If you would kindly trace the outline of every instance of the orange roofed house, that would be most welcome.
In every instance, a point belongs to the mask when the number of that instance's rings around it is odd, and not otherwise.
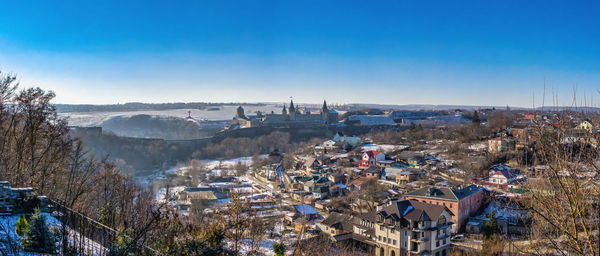
[[[468,218],[481,208],[487,195],[487,191],[482,187],[472,185],[459,189],[452,189],[444,187],[427,187],[412,191],[404,195],[404,200],[410,200],[412,199],[431,204],[444,206],[453,214],[452,219],[453,224],[452,231],[455,234],[463,228]]]

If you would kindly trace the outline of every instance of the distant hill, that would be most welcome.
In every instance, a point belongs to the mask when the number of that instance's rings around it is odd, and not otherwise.
[[[226,105],[234,105],[236,106],[242,103],[211,103],[202,102],[180,103],[145,103],[134,102],[130,103],[101,105],[83,104],[56,104],[54,105],[59,113],[72,112],[110,112],[133,111],[162,110],[185,109],[213,109]],[[265,104],[259,103],[243,103],[245,105],[249,105],[260,106]]]
[[[224,127],[204,127],[197,121],[193,119],[189,119],[173,117],[161,117],[142,114],[141,115],[125,116],[118,116],[108,119],[99,125],[105,130],[108,130],[120,136],[143,138],[160,138],[170,140],[180,140],[195,139],[212,136]]]

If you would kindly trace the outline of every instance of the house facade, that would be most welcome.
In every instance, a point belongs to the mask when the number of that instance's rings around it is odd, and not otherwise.
[[[380,256],[424,255],[447,256],[449,251],[451,219],[452,213],[442,206],[423,203],[415,200],[405,200],[401,201],[394,201],[379,210],[355,217],[354,239],[370,242],[374,245],[375,255]]]
[[[471,185],[467,187],[456,189],[452,189],[444,187],[427,187],[412,191],[403,196],[405,200],[417,200],[421,202],[438,205],[445,207],[452,213],[452,221],[453,223],[452,232],[455,233],[459,232],[464,226],[469,217],[479,210],[482,206],[487,197],[486,190],[482,187]]]
[[[495,165],[490,167],[489,171],[488,182],[497,185],[506,185],[515,181],[522,178],[523,176],[519,174],[518,170],[508,166],[504,165]]]
[[[376,166],[378,162],[378,161],[382,161],[385,160],[385,155],[383,152],[377,151],[367,151],[362,153],[361,159],[359,162],[359,167],[364,168],[368,168],[372,166]]]

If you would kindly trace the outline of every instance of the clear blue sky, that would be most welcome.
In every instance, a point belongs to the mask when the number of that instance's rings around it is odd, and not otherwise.
[[[0,19],[0,70],[18,75],[23,86],[38,86],[56,91],[58,103],[96,103],[210,101],[260,101],[283,102],[292,96],[299,102],[316,103],[326,99],[332,103],[451,104],[531,106],[534,92],[537,105],[541,105],[544,78],[546,82],[546,105],[552,104],[552,90],[559,95],[561,105],[570,105],[574,86],[579,97],[593,95],[600,102],[600,30],[600,5],[598,1],[309,1],[219,1],[26,1],[3,1]]]

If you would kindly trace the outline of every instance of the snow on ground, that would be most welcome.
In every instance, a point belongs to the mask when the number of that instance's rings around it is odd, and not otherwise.
[[[200,161],[205,165],[205,167],[211,170],[214,169],[222,168],[233,168],[237,163],[241,163],[247,165],[251,165],[252,163],[252,157],[239,157],[241,158],[237,158],[225,160],[204,160]],[[266,157],[268,155],[262,155],[262,157]]]
[[[482,151],[487,149],[487,145],[484,143],[475,143],[477,144],[473,144],[468,147],[470,150],[477,151]]]
[[[67,117],[70,125],[73,126],[98,126],[103,122],[113,117],[120,116],[126,117],[143,114],[162,117],[175,117],[184,118],[188,117],[188,111],[191,111],[191,117],[197,120],[208,120],[212,121],[229,120],[234,117],[238,106],[229,105],[227,106],[221,106],[219,110],[215,110],[211,111],[207,110],[191,109],[156,110],[133,111],[111,112],[65,112],[59,113],[60,116]],[[279,112],[282,108],[274,104],[268,104],[264,106],[243,106],[246,114],[252,114],[260,110],[263,113],[269,113],[272,111]]]
[[[494,216],[497,218],[520,218],[524,217],[527,213],[526,211],[522,210],[514,209],[498,206],[496,202],[494,201],[489,204],[485,209],[483,214],[481,215],[486,216],[488,216],[490,212],[494,212]]]
[[[410,146],[402,145],[394,145],[384,144],[380,145],[374,144],[366,144],[361,146],[361,150],[364,152],[365,151],[376,151],[391,152],[396,151],[403,150],[409,147]]]
[[[166,192],[166,188],[160,188],[155,194],[155,201],[160,202],[166,202],[165,198]],[[172,196],[184,190],[185,186],[176,186],[178,187],[173,187],[169,188],[170,192],[169,192],[171,196]]]
[[[15,232],[15,228],[18,218],[22,215],[11,215],[9,216],[0,216],[0,248],[6,248],[7,244],[3,241],[12,241],[19,243],[20,236]],[[89,255],[101,255],[106,253],[106,248],[92,240],[84,238],[81,244],[86,244]],[[51,228],[61,229],[62,223],[51,214],[47,213],[41,213],[45,216],[46,222]],[[66,231],[69,235],[68,241],[70,245],[77,246],[79,243],[79,233],[67,227]],[[38,253],[28,252],[18,249],[16,256],[24,256],[43,255]]]

